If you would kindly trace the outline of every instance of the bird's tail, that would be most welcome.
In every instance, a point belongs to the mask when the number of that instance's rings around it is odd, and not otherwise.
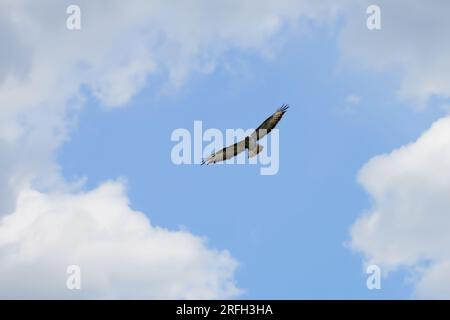
[[[255,156],[260,153],[263,149],[264,147],[262,145],[256,144],[255,148],[249,149],[248,158],[251,158]]]

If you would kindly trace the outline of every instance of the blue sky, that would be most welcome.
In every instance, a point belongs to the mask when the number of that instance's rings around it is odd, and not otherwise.
[[[360,257],[344,245],[349,239],[348,229],[354,221],[370,204],[370,200],[356,180],[357,172],[369,158],[411,141],[439,116],[438,112],[413,112],[394,95],[398,80],[395,74],[362,72],[340,63],[336,35],[325,27],[312,26],[308,34],[291,34],[274,58],[264,58],[257,54],[229,53],[222,59],[230,64],[239,59],[245,64],[245,70],[228,70],[221,65],[211,74],[193,76],[181,90],[167,94],[152,81],[129,103],[129,107],[105,112],[94,97],[90,97],[78,119],[78,126],[57,156],[68,180],[84,176],[88,177],[87,187],[93,188],[109,178],[126,177],[132,208],[148,213],[152,223],[172,229],[182,226],[195,234],[205,236],[212,247],[229,250],[240,263],[236,276],[237,285],[245,290],[244,298],[401,298],[410,295],[411,288],[398,273],[383,280],[381,291],[368,291]],[[204,128],[251,128],[258,124],[284,102],[292,106],[280,124],[280,171],[275,176],[261,176],[255,166],[225,166],[173,165],[169,153],[176,142],[170,141],[171,132],[177,128],[186,128],[192,132],[194,120],[202,120]],[[361,96],[361,102],[346,112],[346,97],[352,94]]]
[[[6,49],[0,55],[0,251],[0,298],[238,298],[337,299],[450,298],[449,209],[450,173],[450,63],[449,21],[444,14],[450,10],[449,1],[424,2],[417,0],[377,1],[381,14],[381,29],[371,30],[366,26],[368,1],[247,1],[231,0],[213,5],[207,0],[168,2],[131,0],[125,7],[122,1],[110,0],[108,10],[94,1],[78,0],[79,26],[67,24],[76,11],[66,12],[71,2],[48,0],[39,3],[6,1],[0,3],[0,39]],[[280,161],[277,175],[261,176],[259,165],[175,165],[171,159],[173,131],[182,128],[193,131],[194,121],[201,120],[205,129],[255,128],[285,102],[291,106],[278,126],[280,137]],[[383,273],[381,290],[367,290],[364,265],[377,264]],[[70,288],[67,279],[81,279],[82,287]]]

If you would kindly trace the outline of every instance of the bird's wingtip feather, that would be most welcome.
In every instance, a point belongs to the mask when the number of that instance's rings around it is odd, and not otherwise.
[[[289,104],[283,104],[278,110],[284,113],[286,112],[289,107]]]

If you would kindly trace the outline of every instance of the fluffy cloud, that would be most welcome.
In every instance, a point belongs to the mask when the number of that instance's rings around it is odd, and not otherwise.
[[[204,240],[184,231],[171,231],[151,225],[145,214],[130,209],[122,182],[107,182],[95,190],[73,194],[61,193],[42,193],[31,189],[21,191],[17,201],[16,211],[4,218],[0,225],[0,296],[11,298],[213,298],[232,297],[239,293],[233,281],[233,275],[237,264],[227,251],[220,252],[206,248]],[[69,265],[78,265],[81,269],[81,290],[69,291],[66,286],[66,270]]]
[[[450,298],[450,249],[448,245],[450,241],[450,196],[450,180],[447,173],[450,172],[450,116],[438,121],[415,142],[398,149],[389,154],[378,156],[370,160],[359,173],[359,180],[373,200],[373,207],[355,222],[351,229],[351,244],[354,249],[363,252],[366,257],[366,262],[380,265],[386,273],[404,266],[416,273],[418,280],[415,295],[421,298]]]
[[[88,90],[106,107],[122,107],[145,85],[149,76],[158,76],[174,87],[180,86],[191,72],[206,72],[212,70],[217,60],[228,50],[234,49],[272,52],[271,37],[287,23],[293,22],[301,16],[312,19],[325,19],[335,16],[338,8],[331,0],[318,4],[313,0],[295,1],[228,1],[213,5],[207,0],[177,1],[146,1],[136,0],[126,4],[117,0],[109,1],[107,6],[96,1],[78,1],[82,19],[81,30],[71,31],[66,28],[66,9],[72,1],[42,1],[38,2],[6,0],[0,3],[0,38],[3,44],[0,58],[0,168],[0,215],[11,212],[19,187],[40,179],[40,186],[50,188],[61,185],[58,172],[58,166],[54,161],[54,151],[66,140],[77,109],[83,104],[83,93]]]
[[[328,21],[343,11],[346,17],[340,41],[344,58],[353,59],[374,70],[398,70],[402,75],[399,94],[422,106],[431,95],[450,97],[450,89],[448,85],[450,42],[444,31],[450,27],[445,15],[450,9],[448,1],[379,1],[382,11],[382,31],[370,31],[365,27],[366,7],[372,2],[295,0],[277,1],[243,1],[233,0],[213,5],[208,0],[177,1],[109,1],[107,6],[96,1],[77,1],[82,13],[82,31],[70,31],[65,28],[66,8],[72,1],[23,1],[4,0],[0,4],[0,38],[3,42],[0,57],[0,188],[1,245],[0,252],[2,274],[1,281],[14,297],[26,292],[35,296],[51,296],[58,292],[61,280],[44,278],[48,285],[42,286],[35,282],[50,269],[56,274],[77,255],[65,250],[65,245],[83,251],[73,237],[63,238],[55,231],[47,234],[62,246],[47,244],[43,226],[54,220],[64,225],[85,226],[75,218],[80,214],[86,221],[114,210],[101,200],[89,202],[91,195],[104,192],[109,202],[122,201],[121,212],[113,221],[140,220],[129,224],[148,234],[139,239],[129,234],[130,241],[122,243],[153,254],[130,258],[138,268],[147,268],[154,257],[157,265],[165,266],[166,276],[159,274],[160,284],[143,272],[137,273],[144,282],[137,284],[143,296],[196,296],[212,297],[232,295],[237,291],[232,284],[233,260],[225,254],[209,250],[195,237],[187,233],[163,230],[149,225],[145,217],[130,209],[122,192],[110,191],[120,186],[111,182],[93,191],[74,193],[61,176],[54,156],[56,151],[68,138],[78,110],[83,104],[83,93],[89,90],[105,108],[125,106],[136,93],[144,88],[149,77],[157,76],[175,87],[182,85],[191,72],[210,72],[226,51],[233,49],[269,53],[275,50],[270,40],[284,26],[295,23],[301,17],[318,21]],[[445,272],[449,257],[445,253],[443,231],[447,225],[444,210],[449,207],[444,198],[446,183],[443,175],[435,174],[428,176],[425,167],[417,163],[423,158],[411,151],[427,144],[419,154],[442,158],[430,164],[429,170],[446,165],[445,145],[439,154],[430,144],[420,142],[448,121],[444,119],[414,144],[372,161],[361,172],[361,181],[375,200],[375,207],[355,224],[352,230],[353,246],[390,270],[403,265],[415,266],[422,261],[431,262],[417,285],[418,295],[445,294]],[[106,232],[100,224],[93,224],[90,235],[75,227],[95,246],[107,246],[101,261],[81,255],[85,279],[92,279],[92,286],[85,292],[89,297],[105,296],[109,291],[113,297],[127,291],[127,283],[137,283],[112,250],[116,232],[120,238],[123,232],[112,226]],[[154,242],[176,249],[183,242],[178,239],[184,235],[195,248],[179,262],[206,276],[194,290],[189,283],[181,281],[171,292],[165,291],[175,284],[167,279],[178,276],[179,271],[164,264],[164,257],[142,247],[152,248]],[[24,281],[31,262],[45,267],[33,269],[37,277]],[[22,234],[20,229],[45,240],[41,247]],[[25,226],[23,216],[33,215],[38,223]],[[102,268],[106,270],[104,282],[95,284],[95,279]],[[435,219],[424,219],[423,214],[428,209]],[[28,203],[40,203],[41,210],[35,211]],[[189,259],[189,255],[204,257],[200,262]],[[406,151],[413,153],[408,159],[398,156]],[[144,283],[151,284],[155,290],[148,292]],[[211,257],[217,257],[218,264],[210,263]],[[27,283],[33,283],[36,290],[32,292]],[[380,235],[392,235],[390,242]],[[438,143],[443,137],[433,133]],[[161,236],[153,236],[158,229]]]
[[[227,51],[233,49],[270,53],[274,49],[269,40],[285,25],[294,22],[301,16],[317,20],[327,19],[336,15],[338,8],[333,1],[317,2],[312,0],[296,1],[228,1],[213,5],[208,0],[176,1],[108,1],[107,5],[94,1],[76,1],[81,8],[82,30],[72,32],[66,28],[66,9],[73,1],[22,1],[5,0],[0,3],[0,37],[2,44],[0,59],[0,294],[4,297],[72,297],[65,287],[65,267],[70,264],[80,264],[83,274],[82,297],[195,297],[218,298],[234,296],[239,292],[233,284],[233,273],[237,263],[225,252],[218,252],[207,248],[202,240],[186,232],[164,230],[150,225],[146,216],[130,209],[120,183],[107,183],[92,191],[74,191],[73,186],[61,177],[59,165],[55,160],[55,151],[68,139],[78,111],[83,105],[84,94],[88,90],[105,108],[125,106],[136,93],[144,88],[149,77],[157,76],[173,87],[181,86],[191,72],[207,72],[213,70],[217,60]]]
[[[410,0],[401,0],[397,1],[381,0],[375,3],[381,7],[381,30],[367,30],[366,25],[366,8],[375,2],[368,0],[355,2],[355,6],[348,6],[345,25],[341,33],[341,47],[343,55],[347,60],[358,61],[360,65],[372,70],[383,71],[397,71],[401,76],[401,84],[398,92],[401,97],[411,101],[414,105],[424,107],[429,97],[434,95],[446,98],[450,98],[450,63],[448,58],[450,54],[450,40],[446,31],[450,29],[450,21],[447,16],[450,9],[450,2],[443,0],[430,1]]]
[[[450,118],[444,118],[436,123],[415,142],[398,149],[389,154],[375,157],[364,166],[359,175],[359,180],[373,200],[373,207],[356,221],[351,230],[351,244],[353,248],[364,253],[367,263],[380,264],[385,272],[404,267],[413,274],[416,280],[415,296],[422,298],[450,298],[450,251],[447,244],[450,240],[448,233],[450,227],[449,202],[450,183],[446,174],[450,168]],[[374,71],[396,72],[400,79],[399,96],[417,107],[424,108],[431,97],[437,97],[444,100],[450,98],[450,40],[445,31],[450,29],[450,21],[446,18],[450,8],[450,2],[442,0],[430,2],[401,0],[393,2],[382,0],[375,3],[381,7],[381,30],[371,31],[366,28],[365,20],[361,19],[371,1],[363,1],[348,8],[343,29],[340,34],[340,45],[343,59]]]

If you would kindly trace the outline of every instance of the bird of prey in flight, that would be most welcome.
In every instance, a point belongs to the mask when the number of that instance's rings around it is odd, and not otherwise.
[[[202,160],[202,164],[210,164],[218,162],[224,161],[233,157],[248,149],[248,157],[250,158],[255,156],[262,151],[263,147],[256,142],[272,131],[282,118],[290,105],[284,104],[260,125],[251,135],[246,137],[242,140],[232,145],[226,147],[217,152],[212,153],[208,158]]]

